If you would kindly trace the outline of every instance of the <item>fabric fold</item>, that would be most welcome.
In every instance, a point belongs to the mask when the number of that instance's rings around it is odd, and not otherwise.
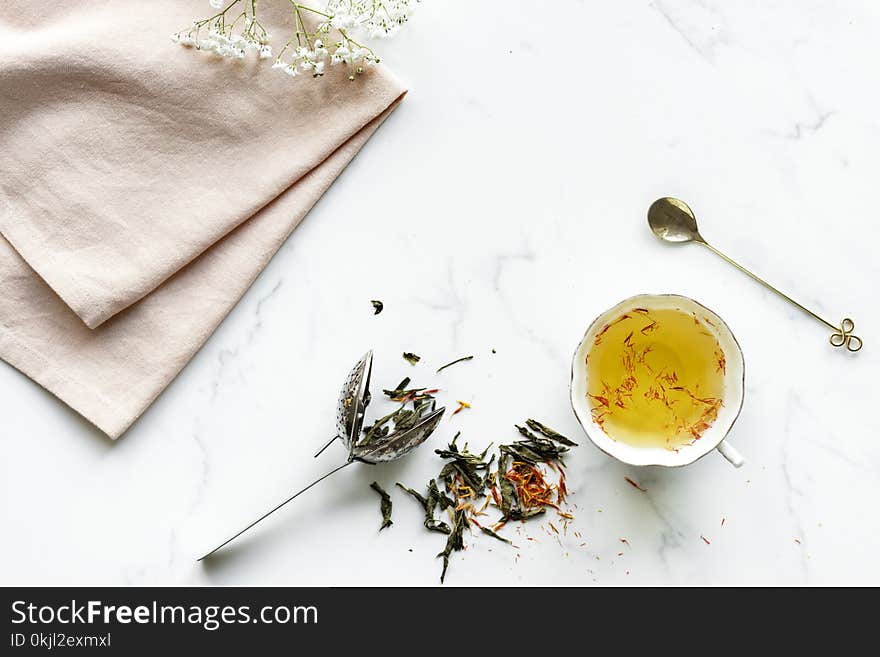
[[[119,3],[84,0],[66,2],[5,2],[0,11],[0,151],[0,357],[49,390],[111,437],[119,437],[177,375],[234,306],[292,231],[402,98],[405,89],[381,66],[350,83],[343,68],[330,66],[324,79],[289,78],[255,62],[228,62],[170,44],[169,33],[191,22],[207,4],[200,1],[155,0],[120,9]],[[282,30],[282,12],[263,19]],[[107,32],[116,34],[121,45],[100,40]]]
[[[61,3],[43,0],[15,0],[0,4],[0,105],[3,157],[0,181],[0,233],[89,327],[96,327],[149,293],[313,169],[396,100],[403,90],[384,70],[375,70],[349,83],[345,66],[329,66],[323,79],[289,78],[256,59],[227,60],[172,44],[170,35],[211,10],[205,1],[162,0],[129,4],[84,0]],[[283,2],[263,2],[260,16],[274,34],[293,31],[290,11]]]

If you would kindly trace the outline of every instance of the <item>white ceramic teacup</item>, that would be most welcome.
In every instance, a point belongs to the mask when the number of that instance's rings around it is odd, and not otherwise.
[[[683,296],[671,294],[651,295],[646,294],[628,298],[603,313],[592,322],[574,354],[571,375],[570,395],[574,412],[587,435],[598,448],[618,460],[635,466],[658,465],[674,467],[688,465],[716,448],[734,467],[740,467],[745,459],[725,439],[741,410],[744,396],[744,359],[739,345],[725,322],[713,312],[695,301]],[[698,440],[675,451],[660,447],[640,447],[612,439],[593,419],[587,397],[588,381],[586,358],[599,331],[612,321],[633,308],[644,308],[648,310],[676,309],[708,318],[712,324],[705,325],[714,335],[725,356],[726,364],[723,385],[722,406],[715,421]]]

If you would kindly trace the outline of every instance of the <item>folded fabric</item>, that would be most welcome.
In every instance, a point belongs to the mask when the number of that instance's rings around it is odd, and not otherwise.
[[[400,100],[405,90],[380,66],[350,82],[343,66],[331,66],[323,79],[285,76],[256,61],[228,61],[172,45],[168,35],[206,13],[204,0],[152,0],[148,3],[24,0],[0,4],[0,222],[0,356],[66,402],[111,437],[119,437],[175,377],[239,299],[293,229]],[[281,3],[262,2],[263,20],[277,34],[292,32]]]

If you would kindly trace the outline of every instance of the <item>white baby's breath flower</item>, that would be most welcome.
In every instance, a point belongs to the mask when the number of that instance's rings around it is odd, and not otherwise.
[[[373,38],[386,38],[394,35],[402,25],[406,23],[414,11],[416,0],[327,0],[327,11],[332,17],[330,23],[337,29],[353,30],[361,32]]]
[[[347,13],[334,13],[330,20],[330,26],[336,29],[345,29],[352,28],[355,24],[355,19]]]
[[[357,40],[364,37],[381,38],[392,36],[407,22],[419,0],[315,0],[316,5],[305,4],[291,0],[260,0],[289,5],[293,13],[295,31],[275,57],[272,68],[294,77],[301,71],[310,71],[314,77],[322,77],[328,65],[341,64],[348,67],[350,80],[364,72],[366,66],[377,63],[379,59],[372,50]],[[182,46],[196,48],[219,56],[241,60],[254,51],[259,60],[272,59],[274,54],[269,34],[258,19],[258,3],[251,0],[208,0],[216,13],[205,19],[194,21],[191,27],[172,35],[172,40]],[[317,20],[317,27],[308,27],[313,19]]]
[[[333,54],[331,60],[334,63],[340,63],[344,62],[347,63],[351,61],[351,52],[349,48],[344,44],[340,44],[336,49]]]

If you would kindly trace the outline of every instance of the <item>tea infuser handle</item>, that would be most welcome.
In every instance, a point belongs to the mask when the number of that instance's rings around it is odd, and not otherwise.
[[[332,438],[321,448],[314,454],[314,458],[317,458],[319,456],[338,439],[341,437],[337,435]]]
[[[848,351],[853,352],[857,352],[862,348],[863,344],[862,339],[852,333],[855,326],[853,321],[849,318],[844,318],[841,323],[839,328],[830,336],[829,341],[835,347],[841,347],[845,346]]]
[[[739,468],[745,463],[745,459],[737,449],[725,441],[723,441],[718,444],[716,448],[734,467]]]
[[[351,465],[354,461],[351,458],[344,463],[325,474],[304,488],[300,490],[248,525],[237,533],[209,552],[197,559],[198,562],[203,561],[222,548],[274,513],[305,492],[337,472]]]

